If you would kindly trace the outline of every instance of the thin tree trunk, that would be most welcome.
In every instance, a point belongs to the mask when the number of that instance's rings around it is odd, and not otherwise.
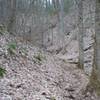
[[[78,19],[79,17],[79,32],[78,36],[79,46],[79,68],[83,69],[84,67],[84,56],[83,43],[84,45],[83,40],[83,1],[81,0],[78,5],[79,12],[78,16],[79,14]]]
[[[62,45],[63,48],[64,46],[65,40],[64,42],[65,38],[64,40],[64,7],[63,0],[59,0],[60,8],[60,15],[59,13],[60,19],[60,33],[61,37],[62,41],[61,39]]]
[[[16,0],[11,0],[11,16],[9,20],[8,27],[7,27],[9,32],[12,32],[13,26],[16,19]]]

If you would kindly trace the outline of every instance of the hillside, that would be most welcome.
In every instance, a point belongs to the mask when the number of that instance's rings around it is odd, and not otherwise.
[[[0,100],[100,100],[100,42],[100,4],[99,0],[0,0]]]
[[[65,58],[60,56],[62,55],[58,55],[43,51],[43,50],[38,48],[34,46],[33,47],[31,43],[20,42],[15,36],[8,34],[10,33],[6,33],[2,35],[0,35],[0,66],[1,66],[6,69],[6,73],[3,78],[0,78],[0,100],[47,100],[97,100],[96,97],[95,93],[91,87],[88,87],[88,85],[89,81],[87,76],[86,76],[82,70],[78,69],[77,64],[78,63],[71,63],[66,60],[67,59],[62,59]],[[9,52],[9,48],[12,48],[11,45],[11,44],[15,43],[16,44],[16,48],[12,54],[10,50]],[[69,48],[71,51],[71,45],[74,43],[72,43]],[[71,55],[68,51],[68,55],[70,55],[71,57]],[[72,60],[71,58],[70,61]]]

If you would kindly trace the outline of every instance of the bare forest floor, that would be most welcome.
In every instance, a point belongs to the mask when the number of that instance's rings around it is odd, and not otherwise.
[[[88,88],[89,79],[88,78],[84,73],[84,72],[77,67],[77,60],[78,54],[76,49],[74,48],[77,48],[77,41],[72,41],[71,43],[72,47],[74,45],[73,49],[71,52],[71,47],[68,47],[68,48],[70,52],[67,53],[67,57],[66,59],[66,55],[56,54],[52,54],[43,50],[33,46],[29,43],[21,42],[14,36],[7,33],[8,34],[0,35],[0,65],[1,67],[6,69],[6,73],[3,78],[0,78],[0,100],[97,100],[97,99],[96,95],[92,88]],[[13,48],[12,47],[13,45],[17,47]]]

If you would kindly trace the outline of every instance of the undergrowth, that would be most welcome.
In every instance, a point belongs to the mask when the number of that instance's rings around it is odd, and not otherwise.
[[[17,46],[15,42],[12,42],[8,44],[8,49],[7,49],[10,54],[15,54],[16,52],[16,50]]]
[[[40,52],[36,54],[32,57],[36,59],[33,59],[36,64],[36,62],[40,63],[45,59],[47,58]]]
[[[8,32],[5,31],[7,31],[6,27],[4,25],[0,25],[0,34],[2,35]]]
[[[6,72],[6,70],[4,68],[0,67],[0,77],[3,77]]]

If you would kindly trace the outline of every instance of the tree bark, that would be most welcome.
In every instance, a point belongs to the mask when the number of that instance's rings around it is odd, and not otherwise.
[[[78,26],[79,24],[79,31],[78,35],[79,47],[79,66],[78,64],[79,68],[83,69],[84,67],[84,56],[83,43],[84,45],[83,40],[83,2],[84,1],[80,0],[78,6],[79,11],[77,12],[79,12],[78,16],[79,22]]]
[[[16,0],[11,0],[11,16],[10,16],[7,29],[8,29],[8,31],[12,33],[14,22],[15,24],[16,16]]]
[[[95,11],[95,40],[94,49],[95,47],[94,54],[94,61],[93,70],[90,80],[91,85],[93,86],[99,96],[100,94],[100,0],[95,0],[96,1],[95,4],[96,4],[95,8],[96,6]]]

